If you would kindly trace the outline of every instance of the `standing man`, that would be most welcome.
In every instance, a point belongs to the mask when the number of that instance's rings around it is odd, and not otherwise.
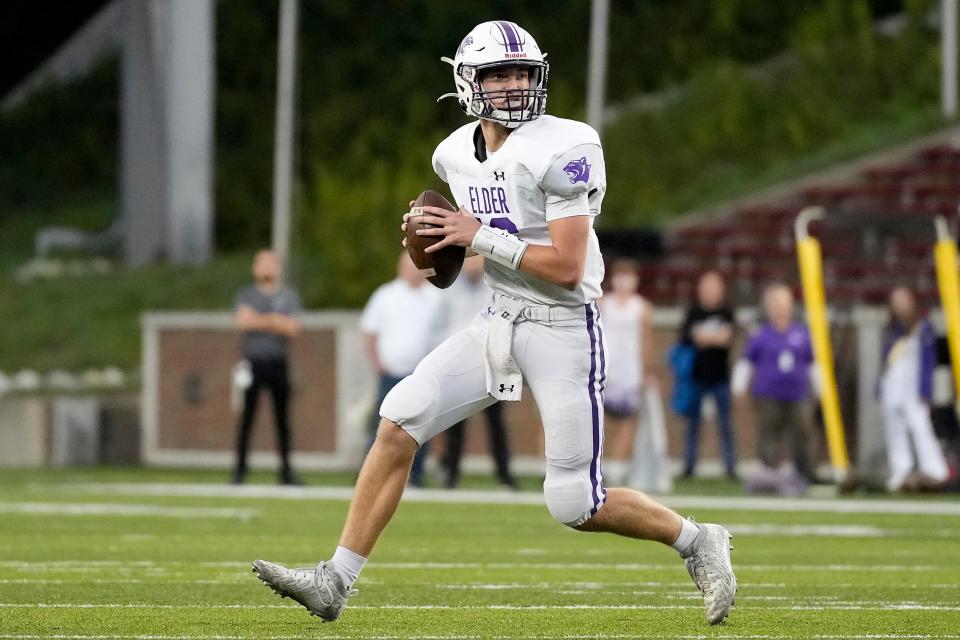
[[[464,37],[453,59],[443,58],[452,65],[456,92],[451,94],[470,117],[480,118],[456,130],[437,147],[432,160],[435,171],[448,184],[460,209],[456,213],[426,206],[420,221],[437,227],[416,232],[439,239],[427,252],[455,244],[484,256],[486,280],[493,291],[484,313],[433,351],[386,396],[376,441],[361,470],[340,542],[332,558],[311,569],[293,570],[258,559],[252,568],[268,587],[303,604],[309,612],[331,622],[338,618],[355,591],[351,588],[399,504],[416,449],[452,425],[500,400],[518,401],[525,379],[538,405],[545,433],[546,465],[544,496],[548,510],[558,522],[581,531],[609,532],[632,538],[657,541],[677,549],[703,596],[708,623],[717,624],[729,614],[736,589],[727,530],[716,524],[695,524],[633,489],[606,489],[602,478],[604,333],[596,302],[603,277],[603,262],[593,225],[606,188],[603,154],[597,132],[582,123],[545,115],[548,64],[531,34],[510,21],[483,22]]]
[[[396,384],[413,371],[432,346],[429,328],[435,321],[438,291],[429,285],[415,266],[405,250],[399,255],[396,278],[377,288],[365,306],[360,321],[368,355],[378,376],[378,391],[375,407],[379,408],[386,396]],[[418,451],[409,479],[411,485],[418,487],[423,486],[423,469],[428,447],[423,447]],[[370,428],[370,446],[373,446],[379,420],[379,413],[374,413]]]
[[[706,396],[712,396],[716,407],[717,423],[727,476],[731,479],[737,479],[735,454],[731,416],[730,371],[729,354],[735,331],[733,311],[725,303],[726,289],[722,276],[717,271],[708,271],[701,275],[697,285],[695,304],[689,309],[681,330],[681,343],[694,346],[695,352],[692,375],[693,391],[688,419],[683,477],[688,478],[694,475],[698,456],[699,440],[703,402]]]
[[[751,378],[753,402],[758,430],[758,455],[765,468],[760,471],[760,477],[769,477],[780,465],[784,457],[795,464],[797,476],[784,478],[781,489],[783,493],[802,493],[815,478],[815,463],[811,445],[815,442],[814,413],[810,382],[815,365],[810,335],[805,325],[793,319],[794,301],[792,290],[784,283],[773,283],[763,290],[763,305],[767,321],[749,337],[742,357],[734,369],[732,387],[737,399],[745,399]]]
[[[252,378],[244,393],[244,405],[238,432],[236,465],[232,482],[241,485],[246,479],[249,440],[261,390],[269,389],[272,397],[280,459],[279,482],[286,485],[302,485],[301,481],[290,465],[290,430],[288,420],[290,389],[288,372],[289,366],[289,341],[300,333],[301,326],[295,315],[301,311],[302,306],[298,293],[282,283],[282,264],[277,255],[271,250],[261,250],[255,256],[252,269],[255,283],[240,290],[235,297],[235,326],[242,331],[242,356],[248,362]]]
[[[469,326],[481,311],[490,295],[490,290],[483,281],[484,269],[484,259],[478,255],[465,260],[460,277],[440,296],[435,333],[445,339]],[[483,413],[487,422],[490,450],[494,459],[496,476],[501,486],[513,490],[518,488],[509,468],[510,456],[508,440],[503,418],[503,404],[498,402],[484,409]],[[460,464],[464,447],[466,420],[462,420],[447,430],[444,463],[447,473],[445,484],[447,488],[456,488],[460,477]]]

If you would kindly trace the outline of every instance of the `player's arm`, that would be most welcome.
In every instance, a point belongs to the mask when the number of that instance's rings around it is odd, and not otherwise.
[[[259,313],[248,305],[241,304],[237,308],[234,318],[236,326],[243,331],[259,331],[294,337],[300,333],[300,323],[294,318],[276,313]]]
[[[551,245],[528,245],[519,264],[519,270],[569,290],[577,289],[582,279],[585,266],[591,218],[586,215],[561,218],[548,223],[548,227],[551,239]]]
[[[383,367],[380,361],[378,353],[378,338],[377,334],[371,333],[364,333],[364,341],[368,357],[373,365],[378,374],[383,372]]]
[[[428,254],[450,245],[464,246],[489,259],[571,290],[579,286],[584,271],[591,219],[585,210],[583,215],[560,218],[547,223],[552,245],[530,245],[503,231],[484,226],[462,208],[459,212],[450,212],[439,208],[427,206],[423,208],[426,215],[422,219],[423,223],[436,225],[436,228],[417,230],[418,235],[443,236],[442,240],[424,250]]]
[[[267,314],[262,314],[258,312],[251,306],[245,304],[241,304],[237,306],[234,316],[234,320],[237,327],[243,331],[270,331],[271,323]]]

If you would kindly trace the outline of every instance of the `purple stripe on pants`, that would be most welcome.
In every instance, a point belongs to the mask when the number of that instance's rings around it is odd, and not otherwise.
[[[601,313],[598,305],[595,301],[593,304],[595,312],[596,322],[596,326],[600,356],[600,365],[601,369],[599,377],[599,382],[600,406],[602,407],[606,375],[605,350],[605,341],[601,318]],[[600,470],[600,488],[602,496],[601,502],[605,501],[606,491],[602,481],[603,474],[602,467],[602,454],[598,458],[598,463]],[[602,436],[604,436],[602,424],[599,430]],[[601,439],[601,453],[603,446],[603,442]]]
[[[597,474],[597,467],[600,456],[600,416],[596,390],[596,359],[598,342],[594,328],[595,323],[592,303],[585,305],[587,327],[591,346],[591,364],[588,382],[588,392],[590,396],[592,416],[593,452],[590,468],[590,476],[594,505],[590,512],[591,516],[595,514],[601,505],[603,499],[598,489]]]

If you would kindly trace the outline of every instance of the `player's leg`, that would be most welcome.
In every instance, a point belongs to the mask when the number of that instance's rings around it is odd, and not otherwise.
[[[889,491],[894,492],[900,490],[907,479],[913,466],[913,462],[905,417],[900,406],[890,403],[884,403],[883,409],[884,419],[884,430],[889,471],[887,486]]]
[[[271,372],[269,383],[273,407],[278,449],[280,460],[279,479],[282,484],[291,485],[299,485],[303,483],[294,472],[290,463],[290,438],[289,415],[290,385],[286,362],[281,361],[275,364],[275,371]]]
[[[446,468],[447,476],[445,482],[446,488],[455,488],[459,481],[460,469],[460,463],[463,451],[466,421],[460,421],[447,430],[445,436],[445,445],[444,464]]]
[[[809,400],[805,399],[786,403],[787,418],[784,422],[788,427],[788,441],[791,446],[791,452],[797,471],[806,481],[811,483],[815,481],[816,477],[815,461],[813,453],[813,445],[816,436],[814,424],[813,407]]]
[[[392,517],[401,498],[418,447],[455,423],[481,410],[494,401],[486,392],[483,358],[485,326],[476,323],[469,328],[451,337],[425,358],[410,377],[405,378],[390,391],[379,410],[382,416],[375,441],[361,469],[338,547],[330,561],[322,562],[314,569],[291,570],[276,564],[260,560],[255,561],[253,568],[262,581],[280,595],[291,597],[305,606],[311,614],[330,622],[339,617],[349,597],[355,593],[351,588],[379,537]]]
[[[345,548],[364,558],[368,557],[381,533],[392,517],[403,493],[419,443],[413,437],[392,421],[381,418],[375,441],[364,461],[359,474],[344,527],[340,539],[340,546]]]
[[[949,476],[949,469],[942,448],[935,434],[929,411],[929,407],[917,397],[904,408],[905,419],[912,438],[917,458],[917,467],[927,481],[931,481],[936,484],[944,482]]]
[[[692,394],[690,412],[687,418],[687,426],[685,435],[684,464],[683,476],[688,478],[694,476],[698,455],[699,439],[702,416],[702,406],[704,397],[702,384],[694,381],[691,386]]]
[[[633,489],[606,489],[603,484],[602,457],[604,434],[602,399],[605,359],[602,331],[595,305],[587,305],[586,324],[562,327],[525,323],[518,326],[514,353],[536,400],[544,426],[547,464],[544,485],[545,500],[550,513],[560,522],[583,531],[601,531],[670,545],[686,558],[688,571],[704,594],[708,620],[713,624],[722,620],[729,612],[736,586],[729,558],[729,533],[718,525],[698,525]]]
[[[487,423],[490,449],[495,465],[497,479],[504,486],[515,489],[517,485],[510,471],[510,454],[508,437],[503,418],[503,403],[497,402],[487,407],[483,412]]]
[[[769,398],[759,397],[754,397],[753,404],[756,419],[758,456],[763,465],[774,470],[778,466],[779,462],[778,452],[779,448],[781,423],[778,419],[778,409],[776,401]]]
[[[620,484],[626,481],[629,458],[633,448],[636,429],[636,413],[632,415],[606,409],[604,413],[605,428],[609,434],[608,441],[611,445],[604,451],[604,459],[606,463],[606,476],[613,482]]]
[[[247,473],[247,460],[252,427],[255,416],[262,383],[262,378],[256,366],[252,362],[252,379],[250,384],[244,392],[244,404],[238,427],[236,446],[236,464],[232,480],[233,484],[243,484]]]
[[[731,417],[731,393],[729,383],[724,382],[713,385],[712,390],[717,410],[717,423],[720,433],[726,473],[728,478],[736,479],[736,458],[734,442],[734,435]]]

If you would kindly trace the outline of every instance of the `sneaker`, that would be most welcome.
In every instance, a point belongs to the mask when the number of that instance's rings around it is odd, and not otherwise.
[[[311,615],[320,617],[325,623],[338,619],[347,603],[347,599],[356,595],[358,591],[346,587],[337,573],[333,570],[330,562],[320,562],[316,568],[303,568],[291,569],[263,560],[255,560],[252,565],[252,570],[263,583],[283,598],[289,597],[304,606]]]
[[[737,586],[737,581],[732,568],[730,554],[732,537],[726,529],[716,524],[699,524],[701,531],[693,545],[693,551],[684,559],[687,571],[703,595],[707,621],[711,625],[720,623],[728,616],[733,605]]]

